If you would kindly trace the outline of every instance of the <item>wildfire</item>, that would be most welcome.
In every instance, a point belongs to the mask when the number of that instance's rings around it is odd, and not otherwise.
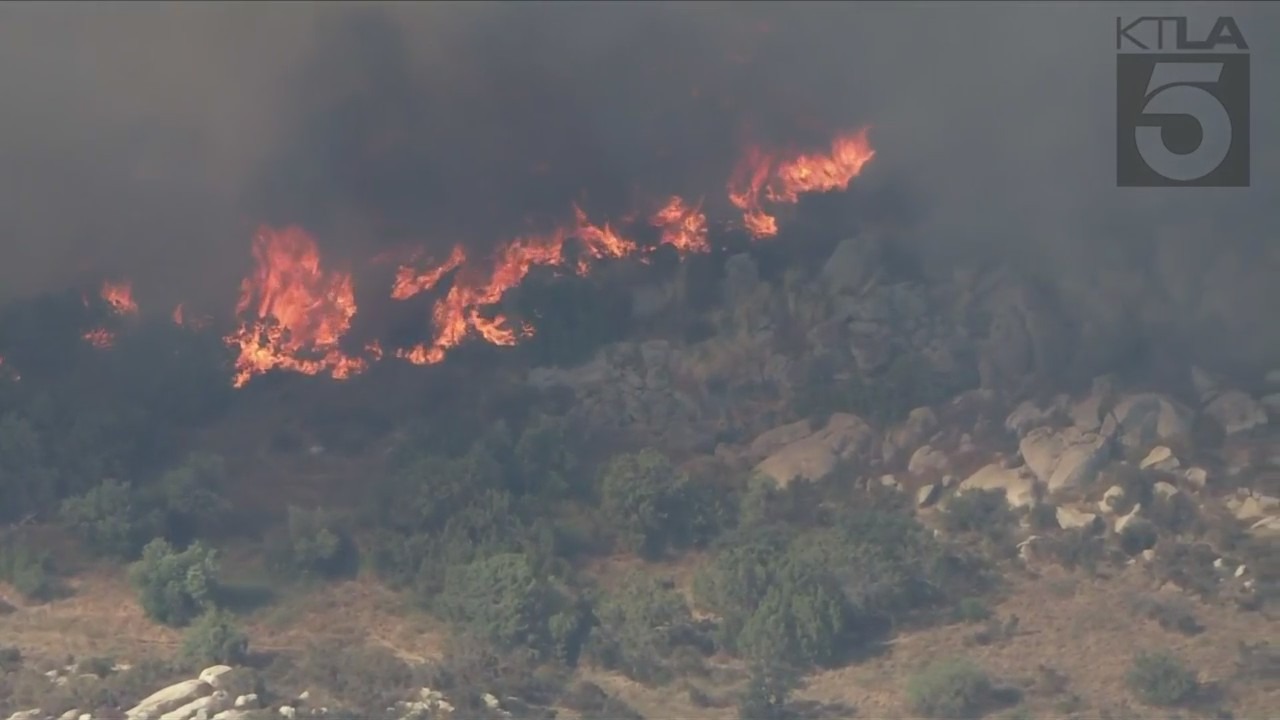
[[[101,299],[109,306],[115,315],[136,315],[138,311],[138,306],[132,296],[132,286],[128,281],[119,283],[104,282],[100,294]]]
[[[114,316],[133,316],[138,314],[139,308],[132,294],[132,285],[129,281],[118,282],[104,281],[99,292],[99,297]],[[115,334],[103,326],[84,333],[81,337],[95,349],[106,349],[115,345]],[[90,306],[87,298],[82,298],[86,307]]]
[[[512,345],[535,331],[529,324],[514,324],[496,309],[507,292],[521,283],[536,266],[553,267],[586,275],[596,261],[633,257],[645,261],[658,247],[671,246],[681,255],[711,252],[708,224],[702,201],[692,202],[671,195],[648,214],[632,213],[614,223],[594,224],[580,206],[572,205],[572,218],[547,233],[520,237],[498,247],[484,262],[478,263],[458,244],[442,261],[421,263],[422,249],[399,248],[377,255],[373,263],[399,262],[389,297],[399,301],[434,290],[448,279],[448,290],[435,300],[431,313],[434,337],[414,347],[389,351],[372,341],[356,356],[341,347],[357,311],[351,273],[323,269],[316,241],[299,227],[260,228],[252,241],[255,270],[242,281],[236,310],[240,326],[223,340],[237,352],[232,385],[242,387],[255,376],[276,369],[344,379],[360,372],[389,353],[415,364],[436,364],[466,339],[473,336],[495,345]],[[743,225],[756,240],[776,236],[779,223],[766,206],[796,203],[802,194],[844,190],[875,155],[863,130],[836,136],[827,152],[781,154],[750,147],[731,175],[727,187],[729,201],[741,212]],[[104,283],[99,295],[115,316],[137,315],[138,309],[129,282]],[[646,223],[658,233],[657,245],[637,242],[629,233],[637,222]],[[191,317],[181,303],[170,314],[175,325],[199,329],[207,321]],[[93,347],[108,348],[115,342],[113,333],[100,327],[83,336]]]
[[[255,272],[244,279],[236,311],[239,316],[248,315],[238,330],[225,338],[227,343],[238,350],[233,385],[240,388],[254,376],[275,369],[285,369],[312,375],[326,372],[336,379],[344,379],[364,369],[367,360],[346,355],[339,345],[357,311],[351,277],[348,273],[322,271],[317,246],[312,238],[300,228],[290,227],[280,230],[262,227],[254,238],[253,253],[256,263]]]
[[[87,332],[82,336],[85,341],[93,347],[100,350],[107,349],[113,347],[115,342],[115,338],[114,333],[104,328],[97,328]]]
[[[844,190],[875,155],[864,130],[836,137],[828,153],[801,154],[786,158],[768,154],[757,148],[750,149],[731,177],[728,187],[729,200],[743,213],[744,227],[757,239],[773,237],[778,230],[776,218],[762,208],[762,199],[774,204],[795,203],[801,194]]]
[[[691,253],[704,253],[710,251],[706,216],[701,212],[701,202],[689,207],[683,199],[677,196],[672,196],[663,207],[650,218],[651,224],[662,230],[660,243],[674,247],[682,254]]]

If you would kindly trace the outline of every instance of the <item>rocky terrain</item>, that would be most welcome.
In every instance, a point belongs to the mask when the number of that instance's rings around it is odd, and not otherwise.
[[[948,510],[977,491],[996,491],[1017,519],[1002,566],[1025,596],[1057,573],[1138,586],[1165,597],[1193,598],[1247,628],[1251,642],[1280,641],[1280,627],[1270,608],[1280,592],[1280,421],[1280,369],[1254,376],[1233,375],[1174,357],[1159,357],[1150,372],[1122,365],[1099,339],[1112,331],[1094,317],[1064,308],[1064,298],[1006,269],[963,269],[940,279],[892,268],[881,243],[868,236],[842,242],[813,274],[794,269],[776,282],[765,281],[750,255],[731,256],[724,266],[721,301],[707,319],[714,332],[692,342],[660,337],[609,344],[582,366],[529,370],[529,387],[569,394],[571,419],[595,435],[661,449],[688,467],[711,462],[736,474],[769,479],[781,493],[842,482],[865,494],[891,493],[907,498],[920,522],[941,536],[971,532],[947,524]],[[307,688],[304,695],[246,685],[239,671],[220,664],[162,689],[123,710],[127,720],[239,720],[326,715],[325,688]],[[423,685],[386,710],[388,718],[477,717],[453,708],[454,699]],[[1234,691],[1235,706],[1255,718],[1280,706],[1273,666],[1267,679]],[[642,318],[682,312],[674,285],[637,290],[636,311]],[[9,720],[86,719],[95,708],[24,708]],[[727,717],[722,709],[686,704],[668,711],[691,717]],[[482,712],[510,716],[509,699],[484,692]],[[1077,652],[1067,645],[1027,659],[1027,667]],[[81,671],[74,666],[48,672],[49,684],[65,683]],[[864,697],[862,704],[892,714],[904,707]],[[811,681],[811,693],[825,693],[823,674]],[[1083,717],[1098,710],[1093,710],[1045,712]],[[1222,668],[1205,669],[1221,679]]]

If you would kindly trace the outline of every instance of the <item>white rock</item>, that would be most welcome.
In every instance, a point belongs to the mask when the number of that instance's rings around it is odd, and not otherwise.
[[[946,470],[948,466],[948,459],[943,453],[926,444],[920,447],[912,454],[908,463],[908,472],[917,476],[929,473],[940,473]]]
[[[1125,496],[1124,490],[1121,486],[1115,485],[1109,488],[1103,495],[1099,503],[1099,508],[1103,513],[1112,514],[1123,500]]]
[[[198,678],[216,688],[220,687],[219,680],[225,675],[234,669],[227,665],[214,665],[203,670],[198,676]]]
[[[196,699],[213,693],[213,687],[202,680],[192,679],[169,686],[152,694],[126,713],[127,720],[152,720],[172,710],[179,708]]]
[[[78,709],[72,709],[65,712],[59,716],[58,720],[77,720],[78,717],[79,719],[80,713]]]
[[[936,502],[941,492],[941,484],[935,482],[926,484],[918,489],[916,495],[916,501],[917,507],[926,507]]]
[[[892,474],[887,474],[879,477],[879,484],[883,487],[896,490],[900,490],[901,486]]]
[[[296,710],[294,707],[285,705],[287,706],[282,706],[278,709],[278,713],[282,716],[290,720],[292,720],[296,715]]]
[[[1198,467],[1190,467],[1185,470],[1183,474],[1185,478],[1191,486],[1197,489],[1202,490],[1208,485],[1208,472],[1204,468]]]
[[[865,421],[851,414],[837,413],[832,415],[825,429],[783,446],[756,466],[756,471],[772,478],[780,486],[785,486],[795,479],[818,481],[830,475],[841,461],[851,461],[867,458],[876,435],[875,431]]]
[[[994,463],[981,468],[959,485],[958,492],[973,490],[988,490],[1003,489],[1010,505],[1015,508],[1029,507],[1034,501],[1035,495],[1036,478],[1028,468],[1006,468]]]
[[[1234,573],[1234,577],[1239,578],[1243,576],[1247,570],[1247,566],[1242,564],[1236,568]]]
[[[1249,533],[1257,537],[1271,537],[1280,535],[1280,516],[1272,516],[1260,520],[1253,524],[1249,529]]]
[[[16,712],[9,716],[9,720],[42,720],[44,714],[42,710],[38,708]]]
[[[1019,443],[1019,450],[1026,463],[1051,493],[1064,489],[1079,487],[1091,482],[1109,459],[1109,448],[1105,439],[1094,433],[1085,433],[1073,427],[1058,432],[1045,428],[1038,428],[1028,433]]]
[[[496,697],[489,693],[485,693],[482,697],[482,700],[489,709],[500,709],[500,701]]]
[[[1142,469],[1151,469],[1159,471],[1171,471],[1179,467],[1179,461],[1174,455],[1171,449],[1166,446],[1155,446],[1142,461],[1139,466]]]
[[[216,691],[211,694],[194,700],[178,708],[168,711],[161,716],[159,720],[191,720],[201,713],[206,717],[228,709],[231,703],[226,691]]]
[[[233,707],[236,708],[246,708],[250,709],[258,707],[259,699],[257,693],[248,693],[250,694],[241,695],[235,699]]]
[[[1153,490],[1155,494],[1166,499],[1171,498],[1179,493],[1179,491],[1176,486],[1164,481],[1159,481],[1154,484]]]
[[[1096,530],[1102,521],[1096,514],[1083,512],[1070,508],[1061,506],[1056,509],[1056,518],[1059,525],[1062,529],[1079,529]]]
[[[1115,533],[1122,533],[1127,526],[1136,521],[1142,520],[1139,514],[1142,508],[1140,503],[1134,506],[1130,513],[1118,519],[1115,524]]]

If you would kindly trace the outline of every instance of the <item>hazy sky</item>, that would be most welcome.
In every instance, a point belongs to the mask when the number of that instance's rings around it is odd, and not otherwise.
[[[921,212],[911,236],[937,261],[1005,255],[1067,276],[1140,259],[1155,247],[1179,247],[1176,264],[1205,268],[1205,257],[1236,246],[1250,267],[1277,267],[1277,149],[1280,9],[1276,4],[957,3],[741,4],[313,4],[5,4],[0,15],[0,296],[37,291],[100,273],[130,275],[158,307],[191,297],[211,304],[230,297],[249,260],[248,237],[257,222],[303,222],[341,257],[409,238],[438,245],[501,234],[501,228],[584,197],[604,209],[624,206],[634,193],[682,192],[720,197],[727,166],[746,138],[813,140],[836,128],[870,124],[878,158],[861,183],[908,187]],[[1114,181],[1115,16],[1135,13],[1235,16],[1253,51],[1253,188],[1243,190],[1117,189]]]

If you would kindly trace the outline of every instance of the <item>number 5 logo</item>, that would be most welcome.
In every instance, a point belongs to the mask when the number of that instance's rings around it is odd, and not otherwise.
[[[1177,181],[1192,181],[1204,177],[1218,168],[1227,157],[1231,147],[1233,132],[1230,114],[1219,98],[1201,85],[1217,85],[1223,70],[1223,63],[1159,62],[1154,65],[1147,85],[1142,116],[1153,124],[1137,126],[1134,130],[1138,152],[1149,168],[1165,178]],[[1200,127],[1200,142],[1193,151],[1183,154],[1173,152],[1166,144],[1160,119],[1150,117],[1159,115],[1176,116],[1193,119]]]

